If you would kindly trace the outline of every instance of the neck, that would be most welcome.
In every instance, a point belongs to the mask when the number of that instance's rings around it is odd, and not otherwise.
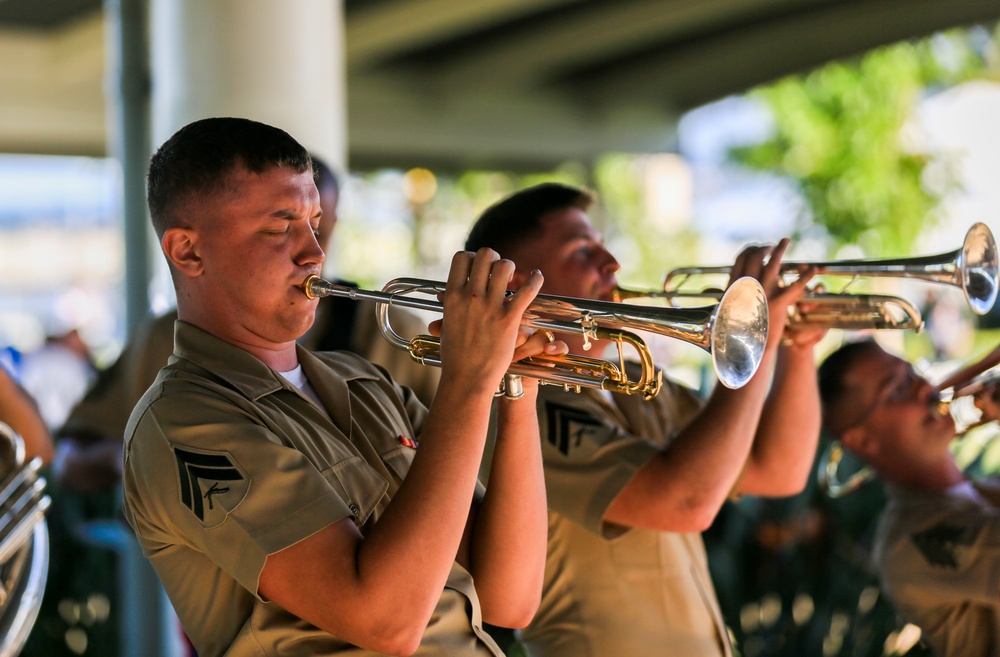
[[[906,464],[898,468],[885,468],[879,469],[879,476],[889,483],[901,486],[936,492],[940,492],[959,484],[966,480],[965,475],[950,456],[919,467],[913,467],[913,464]]]
[[[211,315],[207,318],[185,309],[179,303],[178,310],[178,319],[194,325],[229,343],[246,351],[276,371],[285,372],[292,370],[298,365],[298,361],[295,341],[284,343],[261,345],[253,335],[245,332],[234,335],[232,331],[228,331],[228,326],[211,321]]]

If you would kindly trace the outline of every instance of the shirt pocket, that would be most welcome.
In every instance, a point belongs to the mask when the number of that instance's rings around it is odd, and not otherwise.
[[[416,449],[411,447],[401,445],[397,445],[380,454],[383,462],[390,471],[401,481],[406,476],[415,456]]]
[[[388,483],[359,456],[349,456],[339,461],[324,471],[323,475],[331,487],[338,493],[354,516],[355,522],[360,528],[369,519],[388,489]]]

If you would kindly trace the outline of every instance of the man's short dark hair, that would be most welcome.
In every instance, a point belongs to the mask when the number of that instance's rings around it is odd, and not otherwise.
[[[848,398],[849,389],[846,383],[847,374],[862,356],[874,349],[881,349],[873,339],[865,339],[847,343],[830,354],[818,368],[818,383],[822,412],[822,425],[832,436],[839,437],[853,419],[853,405]]]
[[[592,192],[559,183],[543,183],[514,193],[491,206],[482,213],[471,230],[465,245],[465,250],[474,251],[484,247],[492,248],[503,256],[514,247],[535,237],[540,230],[540,219],[549,212],[573,207],[587,212],[596,198]]]
[[[219,193],[225,190],[230,174],[239,167],[245,167],[248,171],[259,174],[278,167],[289,167],[298,172],[310,171],[311,156],[299,143],[283,130],[258,122],[241,118],[219,117],[195,121],[180,129],[159,148],[150,161],[147,183],[147,200],[154,228],[160,238],[168,228],[180,224],[174,210],[185,203],[194,195],[203,196]]]

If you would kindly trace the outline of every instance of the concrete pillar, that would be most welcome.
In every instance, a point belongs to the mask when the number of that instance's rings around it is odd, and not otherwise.
[[[107,27],[107,76],[106,93],[109,111],[108,150],[120,162],[122,177],[126,278],[126,295],[125,304],[127,333],[131,333],[148,314],[150,309],[148,287],[151,274],[151,241],[145,197],[145,174],[150,154],[148,24],[146,0],[103,0]]]
[[[346,169],[346,105],[342,0],[151,0],[152,91],[152,133],[155,148],[179,128],[193,120],[213,116],[237,116],[261,121],[282,128],[337,170]]]

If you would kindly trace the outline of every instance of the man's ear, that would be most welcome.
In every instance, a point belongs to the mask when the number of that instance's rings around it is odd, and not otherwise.
[[[203,270],[203,265],[197,247],[197,234],[190,228],[173,227],[166,230],[161,241],[161,245],[164,253],[175,269],[189,276],[199,276]]]
[[[845,448],[866,460],[878,451],[878,441],[875,441],[864,425],[859,425],[848,429],[843,432],[841,436],[841,441]]]

